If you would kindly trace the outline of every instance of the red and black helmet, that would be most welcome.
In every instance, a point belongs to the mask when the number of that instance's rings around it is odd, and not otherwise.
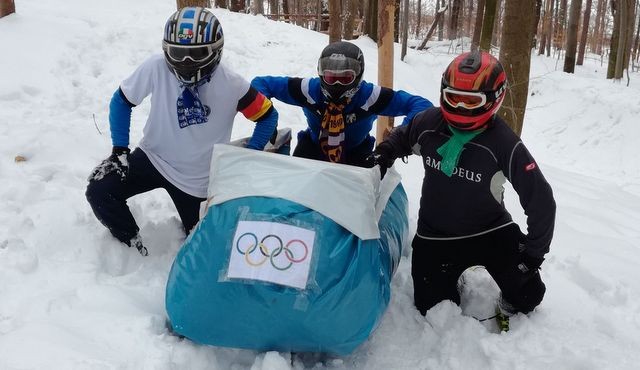
[[[500,107],[504,98],[506,85],[506,74],[500,62],[488,52],[480,51],[475,51],[462,54],[455,58],[449,65],[443,74],[441,85],[440,109],[447,122],[455,128],[463,130],[474,130],[485,126]]]

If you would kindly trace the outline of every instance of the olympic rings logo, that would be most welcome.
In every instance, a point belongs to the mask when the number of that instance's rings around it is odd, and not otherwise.
[[[285,244],[279,236],[272,234],[267,235],[258,242],[258,238],[254,233],[246,232],[237,239],[235,247],[238,252],[243,255],[247,264],[255,267],[263,265],[268,259],[273,268],[282,271],[288,270],[295,263],[301,263],[307,259],[309,251],[307,244],[303,241],[299,239],[293,239]],[[260,254],[256,253],[257,257],[252,256],[253,252],[259,250]],[[284,253],[286,260],[277,257]],[[299,253],[297,259],[294,250]]]

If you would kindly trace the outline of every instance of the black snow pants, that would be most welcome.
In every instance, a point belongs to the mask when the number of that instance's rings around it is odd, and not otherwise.
[[[127,243],[138,234],[139,228],[127,205],[127,199],[135,195],[143,193],[159,188],[165,189],[171,198],[178,212],[184,228],[187,233],[195,226],[199,219],[199,213],[200,203],[206,199],[193,196],[182,191],[173,185],[160,174],[149,160],[147,156],[141,149],[137,148],[129,156],[129,169],[126,180],[122,181],[120,175],[111,173],[98,180],[90,180],[86,192],[86,197],[99,221],[110,230],[113,236],[122,242]]]
[[[517,265],[522,261],[518,246],[523,237],[517,224],[511,224],[497,230],[481,235],[469,238],[450,240],[430,240],[415,236],[412,243],[412,275],[414,287],[414,300],[416,308],[425,316],[427,310],[443,300],[450,300],[459,305],[460,299],[457,284],[459,276],[470,266],[484,266],[501,290],[501,298],[518,312],[526,313],[532,311],[542,300],[546,289],[538,270],[534,269],[522,274]]]

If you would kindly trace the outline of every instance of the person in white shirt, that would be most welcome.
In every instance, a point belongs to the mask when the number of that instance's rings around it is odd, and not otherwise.
[[[158,188],[164,188],[172,198],[187,234],[198,222],[199,204],[206,199],[211,155],[215,143],[229,143],[235,115],[239,112],[257,124],[247,145],[251,149],[262,150],[275,132],[278,115],[268,98],[250,86],[247,80],[230,70],[221,60],[224,40],[221,26],[217,18],[208,10],[198,7],[186,7],[174,13],[166,23],[162,45],[164,53],[152,56],[145,61],[122,83],[111,99],[109,117],[113,147],[112,154],[92,171],[85,195],[97,218],[109,229],[113,236],[130,247],[135,247],[143,255],[149,254],[139,235],[139,228],[126,203],[128,198]],[[129,148],[129,132],[132,108],[140,104],[151,94],[151,108],[138,148],[131,152]]]

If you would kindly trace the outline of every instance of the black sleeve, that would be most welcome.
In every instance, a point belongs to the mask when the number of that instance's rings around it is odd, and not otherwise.
[[[510,154],[507,176],[518,196],[527,217],[528,232],[525,252],[534,257],[541,258],[547,253],[553,236],[556,210],[556,206],[551,187],[544,177],[539,167],[525,146],[521,141],[517,141]]]

